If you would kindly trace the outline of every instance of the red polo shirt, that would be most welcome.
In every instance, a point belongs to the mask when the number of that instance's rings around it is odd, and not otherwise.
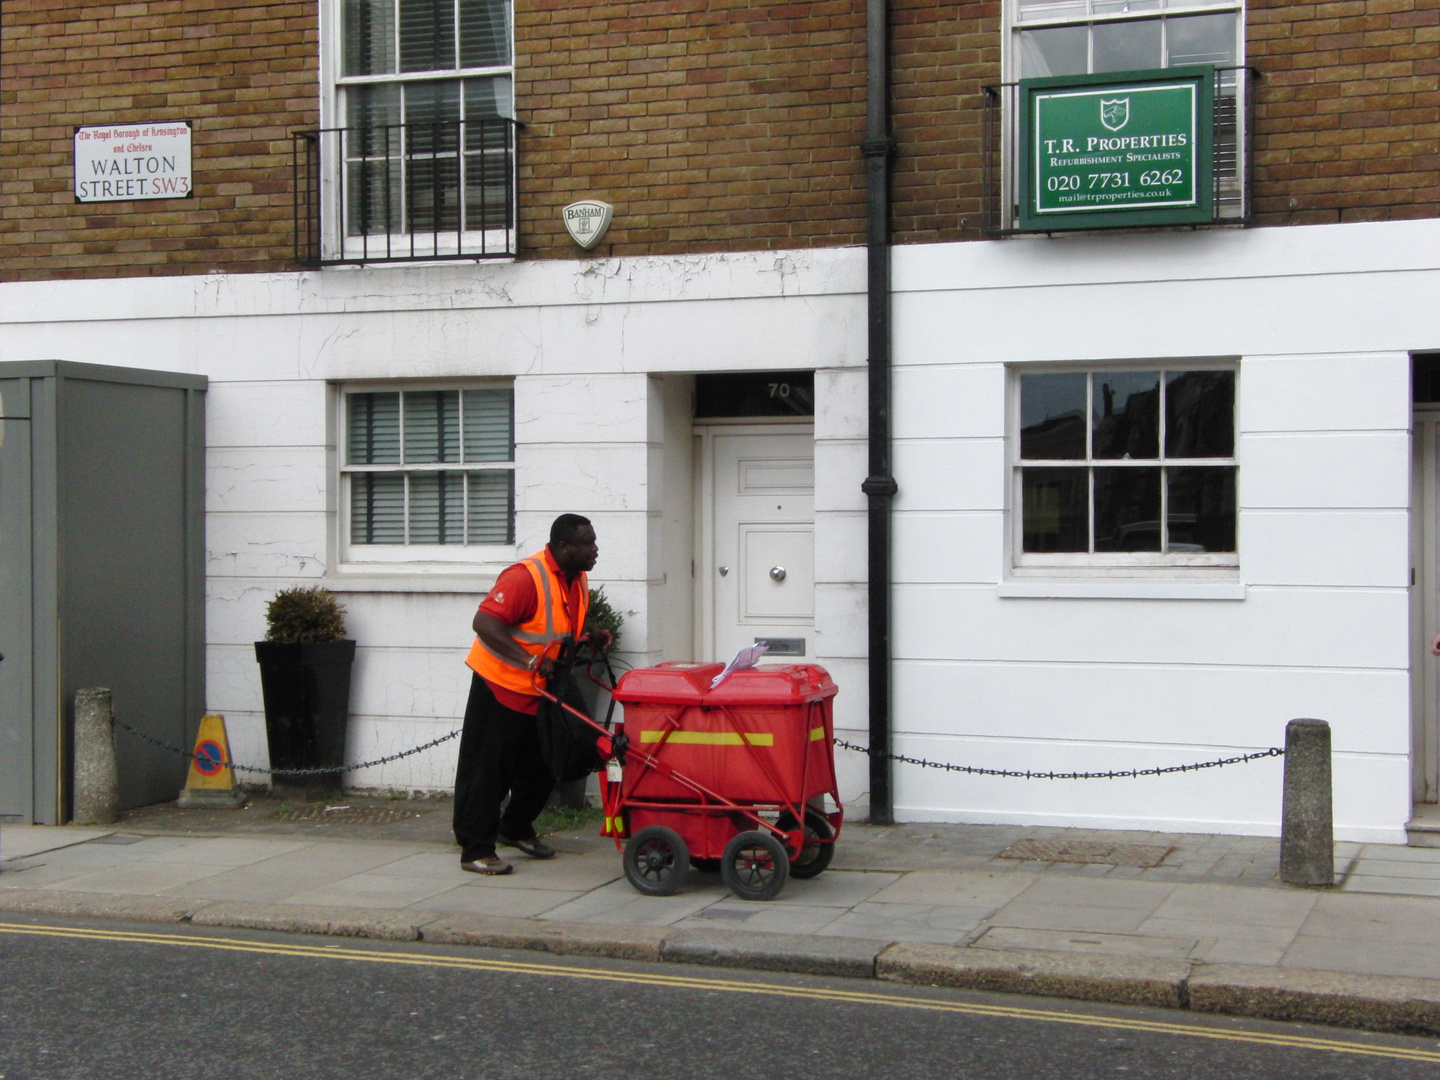
[[[534,617],[538,609],[539,599],[532,576],[523,564],[517,563],[510,566],[499,575],[494,585],[479,606],[479,610],[498,619],[508,626],[516,626]],[[531,715],[537,714],[540,696],[520,694],[486,680],[499,702],[507,708]],[[581,578],[578,573],[568,584],[563,601],[573,627],[574,615],[581,607]],[[544,561],[549,571],[564,580],[564,576],[547,545],[543,552]],[[577,627],[574,631],[578,637],[583,628]]]

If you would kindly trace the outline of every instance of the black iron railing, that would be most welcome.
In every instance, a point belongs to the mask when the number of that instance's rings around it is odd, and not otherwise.
[[[1213,213],[1210,225],[1243,225],[1249,221],[1253,204],[1252,185],[1255,88],[1259,78],[1259,70],[1245,65],[1214,68]],[[1019,150],[1018,82],[985,86],[982,131],[983,227],[990,236],[1016,234],[1019,205]]]
[[[309,265],[464,258],[469,259],[508,258],[517,254],[516,203],[516,122],[503,117],[477,120],[300,131],[293,134],[293,176],[296,260]]]

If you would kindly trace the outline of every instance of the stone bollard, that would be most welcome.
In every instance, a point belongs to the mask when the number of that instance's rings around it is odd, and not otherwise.
[[[1287,725],[1281,836],[1280,874],[1283,882],[1290,885],[1328,887],[1334,884],[1334,861],[1332,795],[1331,734],[1329,724],[1321,719],[1292,719]]]
[[[107,824],[117,821],[119,816],[119,787],[117,763],[113,738],[113,703],[111,690],[103,688],[83,688],[76,692],[74,711],[73,806],[72,823],[80,825]]]

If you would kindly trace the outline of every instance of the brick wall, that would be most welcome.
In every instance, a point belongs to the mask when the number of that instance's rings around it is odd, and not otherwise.
[[[516,0],[516,102],[520,120],[521,253],[525,258],[572,257],[578,252],[559,224],[562,205],[588,195],[615,203],[617,216],[597,254],[628,255],[861,244],[864,232],[865,0],[781,4],[770,0]],[[0,278],[284,269],[294,265],[289,132],[318,123],[317,0],[175,0],[83,6],[80,0],[34,0],[5,6],[0,63]],[[1254,0],[1249,11],[1249,60],[1265,73],[1256,94],[1256,219],[1269,224],[1433,215],[1440,211],[1440,0],[1352,0],[1315,4]],[[893,0],[894,236],[903,244],[979,237],[982,85],[1000,80],[1000,0]],[[179,119],[193,120],[197,195],[191,199],[76,205],[71,191],[73,125]]]
[[[289,131],[318,123],[318,5],[312,0],[239,3],[229,0],[150,0],[146,2],[81,4],[75,0],[30,0],[5,4],[0,35],[0,279],[205,272],[209,269],[266,270],[288,267],[292,248]],[[76,125],[191,120],[196,195],[188,199],[76,204],[73,193],[73,130]]]
[[[865,176],[860,150],[865,118],[865,1],[855,0],[778,4],[770,0],[680,0],[576,6],[572,0],[518,0],[516,109],[527,126],[521,138],[522,245],[526,257],[572,257],[576,252],[558,219],[561,206],[583,196],[614,202],[617,215],[599,252],[618,255],[863,244],[865,236]],[[951,0],[894,0],[893,21],[894,232],[898,242],[929,242],[979,236],[981,85],[999,79],[999,0],[958,4]]]
[[[559,208],[579,197],[595,197],[616,204],[615,219],[598,253],[618,255],[861,244],[864,234],[864,178],[859,146],[865,124],[864,0],[777,3],[772,0],[670,0],[577,4],[573,0],[518,0],[516,14],[516,96],[518,117],[527,125],[519,140],[523,255],[572,257],[577,251],[559,221]]]
[[[956,3],[951,0],[892,0],[892,127],[897,146],[893,180],[893,233],[897,243],[926,243],[978,238],[981,234],[981,133],[983,109],[982,86],[1000,82],[1001,60],[1000,2]]]
[[[1261,225],[1427,217],[1440,213],[1440,0],[1343,0],[1327,3],[1289,3],[1282,0],[1251,0],[1247,28],[1249,61],[1263,72],[1257,95],[1255,146],[1255,218]]]

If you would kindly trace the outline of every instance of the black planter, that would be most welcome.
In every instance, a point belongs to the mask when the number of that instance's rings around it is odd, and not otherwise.
[[[352,639],[333,642],[308,644],[254,643],[260,669],[271,768],[288,769],[338,768],[343,765],[352,667],[356,644]],[[342,774],[338,771],[301,777],[280,775],[273,777],[273,791],[283,797],[326,798],[340,794]]]

